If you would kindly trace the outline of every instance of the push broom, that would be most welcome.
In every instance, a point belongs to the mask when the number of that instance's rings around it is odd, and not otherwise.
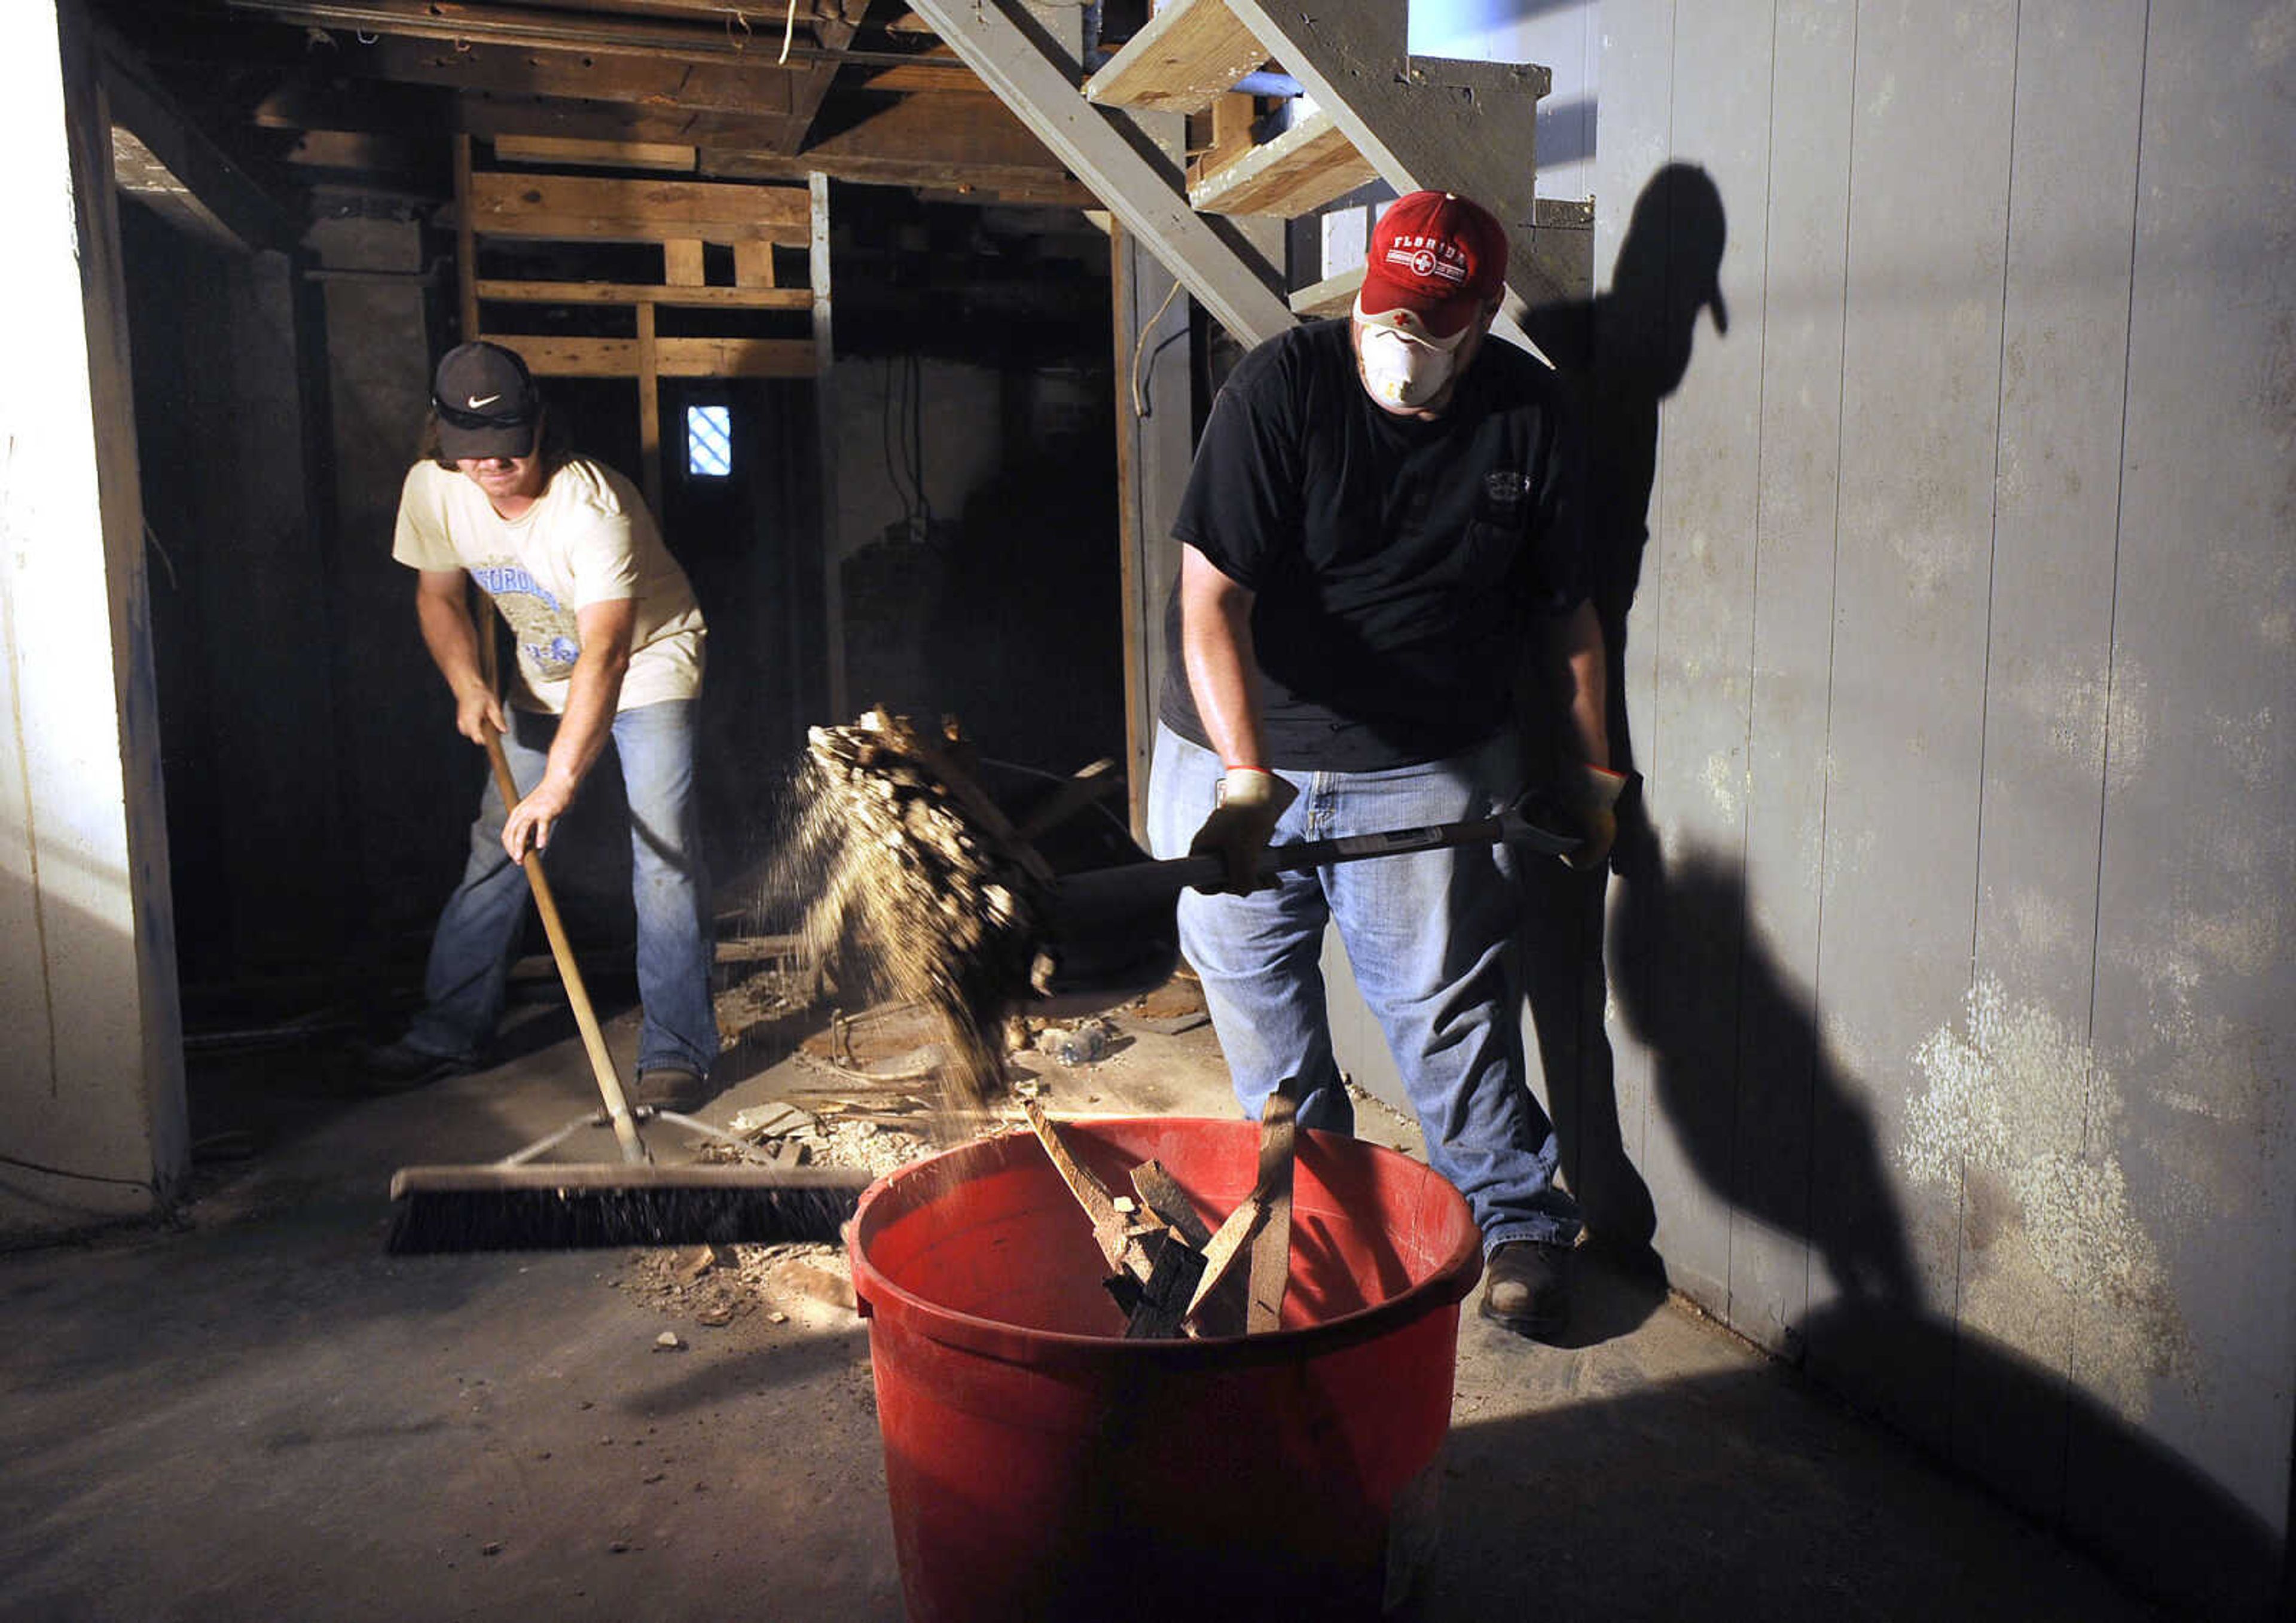
[[[839,1168],[770,1168],[750,1164],[655,1163],[639,1132],[640,1120],[665,1120],[750,1152],[743,1141],[685,1115],[629,1104],[613,1065],[537,850],[522,865],[604,1106],[502,1160],[484,1164],[415,1166],[398,1170],[390,1183],[391,1218],[385,1250],[398,1255],[504,1250],[835,1241],[872,1177],[863,1170]],[[619,1150],[619,1163],[551,1163],[537,1159],[584,1129],[611,1128]],[[520,798],[498,736],[488,735],[487,746],[495,783],[506,810]],[[493,684],[493,627],[488,622],[480,638],[482,668]]]

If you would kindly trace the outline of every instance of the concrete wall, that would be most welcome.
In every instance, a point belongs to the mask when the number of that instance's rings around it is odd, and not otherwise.
[[[1605,4],[1595,301],[1532,330],[1590,342],[1604,454],[1624,735],[1644,780],[1648,824],[1623,840],[1609,914],[1608,1043],[1570,1056],[1552,1086],[1581,1146],[1616,1143],[1625,1158],[1573,1167],[1601,1224],[1655,1209],[1654,1245],[1679,1289],[2154,1586],[2214,1615],[2262,1615],[2284,1578],[2296,1400],[2296,1090],[2291,1090],[2296,684],[2296,119],[2289,117],[2296,32],[2284,4],[1672,3]]]
[[[850,704],[955,715],[988,755],[1063,775],[1099,757],[1124,754],[1124,666],[1111,630],[1119,623],[1121,595],[1111,471],[1114,451],[1105,373],[896,357],[852,357],[839,361],[832,392],[837,415],[837,524]],[[927,531],[919,486],[933,520]]]
[[[151,1210],[167,1199],[188,1166],[168,864],[119,247],[112,195],[109,132],[88,41],[77,7],[37,4],[0,8],[0,101],[12,110],[11,160],[0,168],[0,213],[14,228],[10,288],[19,311],[9,365],[0,371],[0,1231],[64,1229]]]

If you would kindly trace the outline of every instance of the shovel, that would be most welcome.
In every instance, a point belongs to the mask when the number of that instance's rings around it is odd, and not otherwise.
[[[1226,873],[1224,859],[1210,855],[1153,860],[1132,846],[1136,860],[1058,875],[1046,945],[1056,966],[1031,1011],[1053,1018],[1072,1018],[1117,1006],[1164,984],[1178,964],[1177,901],[1182,889],[1220,883]],[[1566,820],[1554,802],[1534,791],[1490,816],[1450,823],[1272,846],[1263,851],[1256,873],[1260,882],[1330,865],[1448,848],[1506,843],[1552,855],[1566,854],[1581,843],[1577,836],[1558,832]]]

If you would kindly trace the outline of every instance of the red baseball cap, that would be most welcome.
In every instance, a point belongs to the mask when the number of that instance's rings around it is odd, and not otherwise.
[[[1503,287],[1509,248],[1504,228],[1489,212],[1464,197],[1447,192],[1418,191],[1397,199],[1380,216],[1372,235],[1365,277],[1354,307],[1357,317],[1372,325],[1391,327],[1412,337],[1440,343],[1457,339]]]

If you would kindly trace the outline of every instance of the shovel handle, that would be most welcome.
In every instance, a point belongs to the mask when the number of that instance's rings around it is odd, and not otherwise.
[[[1526,796],[1494,816],[1456,822],[1271,846],[1263,852],[1256,872],[1263,881],[1332,864],[1472,845],[1521,844],[1547,854],[1562,854],[1578,847],[1578,838],[1528,819]],[[1184,889],[1218,884],[1226,872],[1223,860],[1216,856],[1190,856],[1067,875],[1059,880],[1060,905],[1064,912],[1136,905],[1177,895]]]

